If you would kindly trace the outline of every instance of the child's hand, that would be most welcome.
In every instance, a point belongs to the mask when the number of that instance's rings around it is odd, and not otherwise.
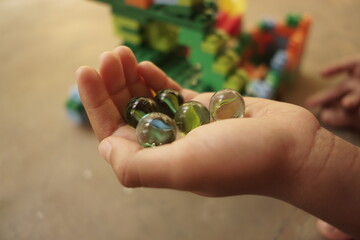
[[[310,107],[321,107],[322,109],[320,116],[320,119],[327,124],[334,127],[360,127],[360,56],[348,61],[338,63],[325,69],[322,73],[322,77],[331,77],[343,73],[347,74],[346,78],[338,85],[320,92],[308,98],[307,103]]]
[[[126,125],[123,119],[124,108],[131,98],[137,96],[151,96],[150,88],[156,91],[167,88],[171,88],[181,91],[186,100],[194,99],[208,105],[212,93],[199,94],[189,90],[184,90],[154,65],[148,62],[138,64],[131,50],[125,47],[120,47],[115,50],[102,55],[99,73],[90,67],[81,67],[77,73],[77,78],[80,95],[95,133],[101,142],[99,148],[101,155],[111,165],[122,184],[128,187],[146,187],[169,188],[194,192],[206,196],[225,196],[241,194],[257,194],[270,196],[281,199],[301,208],[358,237],[360,236],[360,206],[358,202],[360,194],[352,189],[360,189],[360,178],[358,173],[360,169],[359,149],[335,136],[319,126],[317,119],[309,111],[294,105],[256,98],[245,98],[246,108],[245,118],[219,121],[196,128],[183,138],[172,143],[158,147],[144,149],[140,147],[135,138],[135,129]]]
[[[82,100],[94,130],[99,139],[103,140],[100,146],[100,150],[104,158],[111,164],[120,180],[127,187],[164,187],[192,191],[205,195],[220,196],[249,193],[278,191],[283,184],[282,180],[297,173],[310,150],[316,133],[319,128],[319,124],[313,115],[305,109],[292,105],[273,101],[251,98],[246,98],[246,118],[221,121],[202,126],[192,131],[184,138],[164,146],[143,150],[135,140],[135,130],[124,123],[122,114],[127,103],[133,96],[151,96],[150,88],[156,91],[166,88],[173,88],[181,91],[186,100],[194,99],[201,102],[207,107],[212,93],[200,94],[187,90],[182,90],[180,86],[166,76],[160,69],[148,62],[137,64],[135,57],[127,47],[119,47],[115,51],[102,54],[99,74],[94,70],[84,66],[78,70],[78,83]],[[295,161],[288,161],[289,157]]]

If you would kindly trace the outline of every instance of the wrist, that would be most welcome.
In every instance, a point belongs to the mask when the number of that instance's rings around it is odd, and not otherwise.
[[[354,236],[359,237],[360,221],[360,193],[358,189],[360,189],[360,149],[353,145],[332,134],[323,128],[319,128],[315,135],[311,149],[308,155],[303,159],[298,159],[302,164],[290,185],[289,194],[285,196],[285,200],[302,209],[332,224]]]

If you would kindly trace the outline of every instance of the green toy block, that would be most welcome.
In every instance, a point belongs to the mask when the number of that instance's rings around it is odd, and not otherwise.
[[[207,14],[213,9],[207,9],[205,8],[202,14],[196,14],[190,17],[182,16],[172,15],[163,10],[166,8],[162,5],[155,4],[151,5],[148,9],[141,9],[127,5],[122,1],[117,1],[111,0],[112,9],[113,13],[119,15],[129,18],[133,18],[142,23],[146,23],[147,20],[150,19],[157,21],[171,24],[175,25],[179,27],[183,27],[200,31],[203,31],[213,25],[215,21],[215,16],[212,14]]]
[[[204,2],[204,0],[178,0],[178,5],[181,6],[185,6],[190,7],[195,5],[200,4]]]
[[[297,28],[302,19],[302,16],[297,14],[288,14],[288,16],[286,18],[286,22],[287,26],[294,28]]]
[[[84,113],[85,111],[85,110],[82,103],[77,101],[71,100],[73,99],[68,99],[65,104],[67,109],[72,111],[80,113]]]
[[[278,72],[274,70],[270,70],[267,74],[265,78],[265,82],[266,82],[274,89],[278,89],[280,84],[281,76]]]
[[[182,27],[182,28],[179,29],[178,36],[178,40],[179,44],[186,46],[193,47],[200,47],[201,42],[203,41],[204,35],[203,33],[192,29]]]
[[[238,45],[236,49],[237,53],[241,55],[245,50],[246,49],[251,48],[251,46],[253,43],[252,37],[251,34],[245,33],[244,33],[240,35],[238,39]]]

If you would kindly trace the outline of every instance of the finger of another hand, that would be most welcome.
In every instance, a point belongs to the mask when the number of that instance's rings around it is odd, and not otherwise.
[[[121,115],[123,114],[123,110],[127,104],[131,97],[126,85],[125,74],[124,76],[123,66],[119,58],[115,53],[111,52],[104,52],[101,56],[101,61],[100,68],[99,72],[102,79],[110,97],[118,109]]]
[[[123,66],[124,73],[126,81],[126,84],[129,90],[130,94],[134,97],[134,96],[138,96],[151,97],[151,93],[148,87],[138,74],[137,69],[138,64],[135,56],[131,49],[125,46],[119,46],[121,47],[117,47],[114,51],[115,53],[119,58]]]
[[[357,66],[358,62],[357,60],[347,60],[330,66],[322,70],[321,75],[324,77],[329,77],[334,76],[338,74],[351,71]]]
[[[341,104],[344,108],[349,109],[359,108],[360,106],[360,91],[356,91],[352,92],[343,97],[341,101]]]
[[[92,126],[96,135],[100,140],[112,134],[118,126],[118,124],[121,118],[120,114],[110,97],[99,74],[93,69],[89,67],[84,66],[77,69],[76,75],[80,96]]]
[[[341,97],[348,92],[348,90],[344,84],[340,84],[336,86],[319,92],[307,98],[306,103],[309,107],[323,106]]]
[[[358,127],[360,119],[359,115],[358,115],[357,111],[347,111],[343,108],[341,106],[330,108],[324,108],[320,114],[320,119],[326,124],[333,127]]]

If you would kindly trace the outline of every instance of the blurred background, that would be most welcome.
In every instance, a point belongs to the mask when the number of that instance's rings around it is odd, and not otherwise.
[[[110,6],[96,2],[81,0],[0,0],[0,158],[0,239],[159,239],[293,239],[321,240],[315,228],[315,218],[285,203],[269,198],[254,196],[242,196],[216,199],[200,197],[189,193],[166,190],[142,189],[126,189],[121,186],[110,168],[100,157],[97,150],[97,142],[91,130],[73,125],[66,117],[64,104],[68,96],[69,88],[75,83],[74,72],[81,64],[98,68],[98,57],[103,51],[112,49],[120,43],[113,33]],[[272,17],[279,21],[289,12],[306,13],[313,17],[314,22],[303,61],[301,75],[293,87],[286,92],[282,99],[302,106],[306,97],[320,89],[338,83],[342,78],[327,81],[320,79],[318,72],[326,65],[360,52],[359,10],[360,0],[297,1],[293,0],[250,0],[245,18],[245,28],[253,27],[262,17]],[[359,146],[360,136],[350,130],[329,130]]]

